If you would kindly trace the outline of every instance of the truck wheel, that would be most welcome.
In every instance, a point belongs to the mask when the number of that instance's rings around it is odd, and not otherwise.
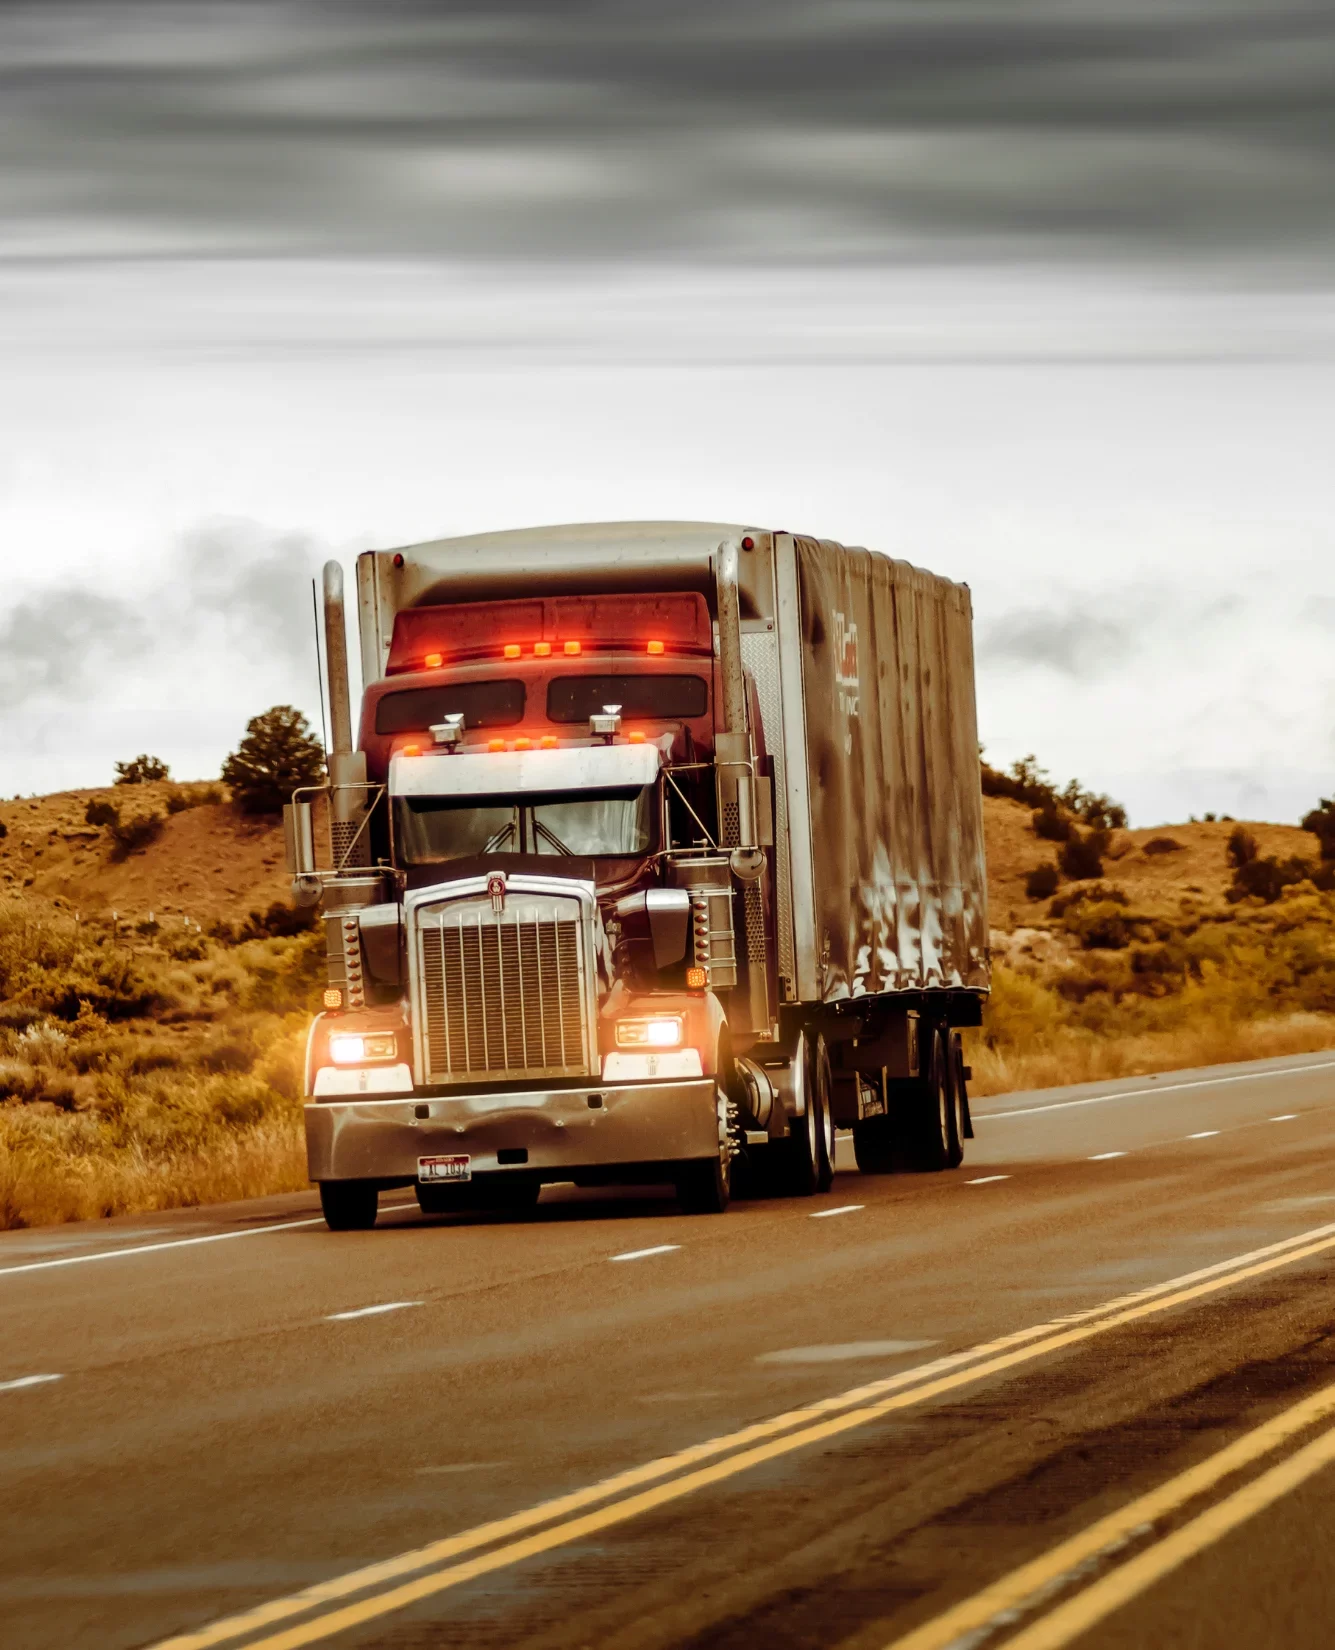
[[[378,1187],[374,1182],[355,1180],[342,1181],[320,1181],[319,1189],[322,1212],[330,1230],[366,1230],[375,1226],[378,1210]]]
[[[833,1080],[828,1046],[823,1035],[818,1035],[812,1046],[810,1091],[813,1098],[819,1096],[819,1110],[817,1118],[817,1190],[822,1193],[828,1191],[833,1183],[836,1149],[833,1113]]]
[[[962,1071],[962,1056],[959,1048],[960,1038],[945,1029],[941,1034],[943,1078],[947,1096],[947,1167],[953,1169],[962,1165],[964,1154],[964,1095]]]
[[[782,1189],[792,1196],[809,1196],[829,1188],[833,1155],[833,1125],[830,1110],[830,1078],[828,1049],[819,1034],[812,1042],[804,1032],[794,1058],[804,1061],[804,1115],[790,1119],[791,1135],[783,1144]]]
[[[689,1214],[721,1214],[727,1209],[731,1194],[732,1166],[731,1156],[721,1149],[718,1157],[679,1164],[675,1182],[678,1201],[683,1212]]]
[[[951,1160],[954,1105],[954,1086],[948,1071],[948,1033],[939,1028],[931,1032],[929,1066],[921,1082],[915,1086],[908,1121],[909,1168],[919,1172],[937,1172],[956,1165]]]

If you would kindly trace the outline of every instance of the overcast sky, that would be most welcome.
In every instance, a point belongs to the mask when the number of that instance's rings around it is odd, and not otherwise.
[[[993,1],[622,4],[19,5],[0,3],[0,795],[108,781],[115,758],[155,751],[183,777],[212,774],[256,710],[293,700],[318,718],[308,581],[324,556],[459,531],[585,518],[700,517],[811,531],[886,550],[972,584],[977,622],[981,732],[994,761],[1036,751],[1052,770],[1122,796],[1140,824],[1207,810],[1289,819],[1335,787],[1335,164],[1335,25],[1328,5]]]

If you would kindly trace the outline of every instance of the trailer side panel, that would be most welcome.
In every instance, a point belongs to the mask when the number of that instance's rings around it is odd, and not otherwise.
[[[969,591],[906,563],[824,541],[795,539],[811,837],[817,997],[827,1002],[874,993],[935,989],[986,989],[988,983],[986,894]]]

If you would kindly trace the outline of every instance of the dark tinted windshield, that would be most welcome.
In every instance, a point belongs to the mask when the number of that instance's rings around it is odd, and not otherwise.
[[[523,719],[526,700],[525,685],[520,679],[501,680],[459,683],[387,693],[377,704],[375,727],[379,735],[424,730],[443,721],[447,714],[463,714],[467,728],[517,726]]]
[[[692,675],[631,674],[627,675],[569,676],[553,678],[548,686],[547,715],[553,722],[584,722],[608,704],[621,705],[623,717],[665,720],[692,718],[704,715],[708,707],[708,683],[703,677]]]
[[[639,856],[652,848],[654,786],[639,789],[536,795],[515,802],[478,798],[458,799],[402,797],[395,800],[395,823],[399,860],[405,867],[503,853],[588,857]]]

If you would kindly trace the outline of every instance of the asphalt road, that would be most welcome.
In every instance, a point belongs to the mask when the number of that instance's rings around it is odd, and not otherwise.
[[[425,1220],[400,1192],[373,1233],[327,1233],[311,1195],[0,1236],[0,1641],[7,1650],[302,1646],[775,1647],[1059,1647],[1332,1645],[1335,1633],[1335,1055],[984,1100],[965,1167],[945,1176],[862,1178],[848,1165],[825,1198],[735,1204],[725,1217],[683,1217],[665,1196],[548,1192],[532,1217]]]

